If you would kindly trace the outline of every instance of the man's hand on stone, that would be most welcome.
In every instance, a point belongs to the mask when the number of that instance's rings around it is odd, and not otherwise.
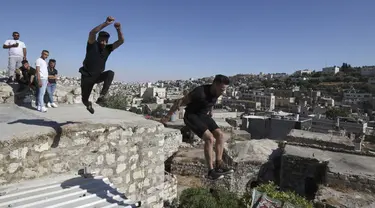
[[[164,124],[165,124],[170,120],[168,116],[165,116],[161,118],[160,122]]]

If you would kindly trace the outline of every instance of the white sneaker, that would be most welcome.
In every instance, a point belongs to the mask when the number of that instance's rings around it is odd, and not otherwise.
[[[48,102],[47,105],[48,108],[51,108],[51,103]]]
[[[50,105],[54,108],[57,108],[58,107],[57,104],[53,103]]]
[[[47,112],[47,108],[43,106],[43,107],[40,108],[40,112]]]

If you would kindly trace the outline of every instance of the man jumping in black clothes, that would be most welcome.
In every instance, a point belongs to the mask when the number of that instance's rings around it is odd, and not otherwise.
[[[169,112],[161,121],[164,124],[169,121],[171,115],[181,106],[186,105],[184,119],[186,126],[205,142],[204,151],[207,164],[209,169],[208,174],[208,178],[213,180],[223,178],[223,174],[233,173],[233,170],[228,168],[223,162],[222,157],[223,157],[224,143],[225,142],[223,133],[212,117],[212,110],[219,96],[225,91],[229,84],[229,78],[223,75],[216,75],[216,76],[212,84],[203,85],[195,88],[195,89],[174,103]],[[213,147],[215,139],[216,141],[215,145],[216,159],[216,167],[213,166]]]
[[[90,95],[94,85],[98,83],[104,82],[100,95],[96,102],[99,105],[103,104],[105,96],[106,95],[113,80],[114,76],[114,72],[110,70],[104,72],[107,59],[113,50],[114,50],[124,43],[124,38],[121,29],[121,24],[117,22],[114,25],[117,31],[118,36],[118,40],[112,44],[107,44],[110,37],[109,33],[101,30],[114,22],[114,18],[109,16],[104,23],[101,24],[94,28],[90,31],[86,49],[86,55],[84,60],[83,65],[79,70],[81,74],[81,84],[82,102],[86,107],[89,112],[93,114],[94,110],[92,104],[89,100]],[[99,31],[98,37],[96,40],[96,35]]]

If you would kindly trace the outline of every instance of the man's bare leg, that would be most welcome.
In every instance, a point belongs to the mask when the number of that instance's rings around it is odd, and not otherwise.
[[[208,175],[209,178],[212,179],[218,179],[223,177],[219,175],[214,171],[213,158],[213,151],[214,139],[215,139],[212,133],[208,130],[206,130],[203,135],[202,138],[204,141],[205,142],[204,147],[204,152],[207,165],[209,170]]]
[[[223,161],[223,158],[224,144],[226,141],[224,134],[221,129],[217,129],[213,131],[213,135],[216,140],[215,146],[216,158],[216,172],[223,174],[231,173],[235,172],[234,171],[226,166]]]

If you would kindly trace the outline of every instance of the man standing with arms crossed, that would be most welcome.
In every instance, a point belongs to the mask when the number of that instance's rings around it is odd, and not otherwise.
[[[104,23],[101,24],[94,28],[90,31],[86,49],[86,55],[84,60],[83,65],[79,70],[81,74],[81,85],[82,101],[88,111],[93,114],[94,110],[92,104],[89,100],[90,95],[93,88],[95,84],[103,82],[103,87],[97,100],[96,103],[100,105],[104,102],[105,95],[106,95],[112,82],[114,77],[114,73],[112,70],[104,71],[105,69],[106,62],[111,52],[118,48],[118,47],[124,43],[124,37],[121,30],[121,24],[117,22],[114,25],[118,35],[118,40],[111,44],[107,44],[110,37],[109,33],[101,30],[115,21],[113,17],[109,16]],[[97,39],[96,37],[96,33],[99,33]]]
[[[13,32],[12,37],[13,35],[13,40],[6,40],[4,44],[3,45],[3,49],[9,49],[8,71],[8,78],[7,82],[8,84],[14,81],[15,79],[15,70],[21,67],[22,65],[22,61],[27,59],[26,58],[27,52],[25,43],[19,40],[20,36],[18,32]]]
[[[224,174],[234,173],[234,171],[226,166],[222,160],[225,140],[222,130],[218,126],[212,117],[212,110],[218,99],[226,90],[229,84],[229,78],[223,75],[216,75],[212,84],[201,85],[180,99],[175,101],[166,117],[162,118],[161,122],[164,124],[169,121],[171,115],[177,110],[179,110],[180,106],[186,105],[184,119],[186,126],[205,142],[204,148],[204,152],[208,168],[208,178],[214,180],[222,178]],[[216,139],[215,147],[216,157],[216,166],[214,169],[213,160],[213,146]]]

